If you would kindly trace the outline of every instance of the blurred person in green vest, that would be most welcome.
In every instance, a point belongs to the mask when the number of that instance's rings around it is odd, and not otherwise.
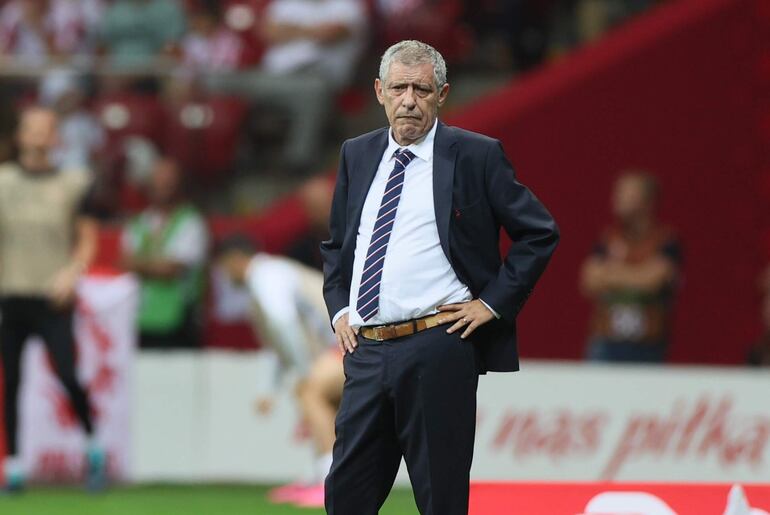
[[[128,223],[122,236],[123,266],[141,278],[141,301],[138,319],[140,348],[148,349],[196,348],[199,344],[199,309],[203,287],[203,277],[209,237],[205,221],[200,212],[183,198],[182,191],[182,174],[177,161],[163,157],[154,164],[149,183],[150,206]]]

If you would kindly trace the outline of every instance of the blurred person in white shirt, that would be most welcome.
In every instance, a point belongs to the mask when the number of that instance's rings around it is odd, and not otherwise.
[[[53,70],[45,75],[40,84],[38,95],[41,103],[55,110],[59,116],[59,143],[54,152],[55,162],[65,168],[82,168],[93,170],[95,158],[105,143],[105,133],[95,116],[86,108],[85,101],[86,94],[82,79],[74,71],[62,68]]]
[[[199,0],[193,4],[189,13],[188,32],[181,40],[181,55],[183,67],[194,72],[231,71],[237,70],[241,64],[243,50],[243,43],[239,36],[222,22],[222,9],[220,2],[212,0]]]
[[[354,66],[365,45],[366,12],[363,2],[356,0],[274,0],[267,9],[263,34],[269,45],[263,58],[264,69],[270,73],[281,74],[310,71],[320,74],[337,88],[345,86],[350,80]]]
[[[230,280],[247,288],[251,298],[251,311],[253,327],[270,356],[271,371],[268,384],[263,384],[255,407],[261,414],[268,414],[272,410],[276,393],[288,372],[292,372],[296,379],[293,390],[303,418],[311,434],[317,457],[312,479],[272,490],[269,497],[275,502],[288,502],[307,507],[323,507],[323,481],[331,465],[334,439],[334,420],[341,396],[344,379],[341,355],[336,348],[335,338],[327,319],[322,293],[323,276],[320,272],[288,258],[257,251],[255,245],[243,235],[233,235],[226,238],[218,245],[216,262]]]
[[[259,68],[238,73],[209,75],[205,77],[207,85],[213,91],[244,96],[259,102],[276,106],[289,113],[290,124],[284,150],[284,159],[288,167],[306,169],[317,162],[324,128],[328,121],[335,96],[350,83],[358,60],[366,45],[367,25],[367,12],[364,1],[356,0],[273,0],[266,9],[263,19],[258,21],[261,36],[267,46]]]
[[[101,0],[12,0],[4,5],[0,13],[0,49],[5,54],[13,55],[29,65],[44,65],[51,56],[91,55],[95,47],[96,31],[104,5]]]

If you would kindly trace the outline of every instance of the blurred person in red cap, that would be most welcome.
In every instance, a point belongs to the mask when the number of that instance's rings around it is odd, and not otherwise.
[[[85,170],[64,170],[53,165],[52,154],[58,139],[56,113],[48,109],[33,106],[22,113],[17,136],[18,158],[0,165],[0,313],[0,357],[2,361],[4,385],[4,419],[7,455],[4,464],[7,491],[20,491],[24,485],[25,473],[20,461],[18,443],[18,394],[21,377],[20,361],[25,343],[31,335],[40,336],[46,345],[55,372],[68,395],[76,416],[87,436],[86,457],[88,486],[99,489],[105,481],[105,455],[97,440],[87,391],[77,379],[75,357],[76,350],[73,332],[73,317],[78,279],[94,259],[98,242],[98,226],[88,207],[87,196],[91,175]]]
[[[588,360],[627,362],[663,362],[669,342],[671,314],[681,261],[680,246],[672,230],[659,222],[656,217],[659,190],[657,180],[647,172],[631,171],[622,174],[615,183],[612,199],[612,208],[617,221],[606,231],[581,269],[581,289],[594,303],[588,354]]]
[[[256,403],[257,410],[264,415],[272,410],[276,392],[288,372],[294,372],[296,379],[293,390],[304,420],[310,431],[317,456],[313,476],[309,481],[302,481],[273,490],[268,497],[275,502],[290,502],[307,507],[323,507],[324,497],[323,481],[331,467],[334,438],[334,420],[342,393],[344,378],[341,356],[337,351],[335,337],[328,323],[322,291],[323,277],[320,272],[288,258],[259,252],[251,241],[242,236],[234,235],[222,241],[217,249],[217,263],[234,283],[245,285],[251,297],[253,328],[270,353],[272,371],[269,383],[262,385],[262,391]]]

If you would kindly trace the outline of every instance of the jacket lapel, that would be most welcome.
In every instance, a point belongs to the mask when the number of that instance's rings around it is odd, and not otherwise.
[[[349,231],[357,232],[360,222],[361,213],[369,190],[378,169],[383,154],[388,144],[388,129],[384,129],[374,136],[362,155],[359,155],[354,165],[357,169],[352,172],[361,174],[354,181],[351,177],[351,190],[355,184],[354,191],[349,192],[349,202],[355,202],[352,212],[353,218],[348,226]]]
[[[434,158],[433,183],[434,205],[437,227],[442,248],[450,263],[452,262],[449,244],[449,226],[452,207],[452,202],[456,155],[455,141],[452,132],[439,120],[434,143]]]

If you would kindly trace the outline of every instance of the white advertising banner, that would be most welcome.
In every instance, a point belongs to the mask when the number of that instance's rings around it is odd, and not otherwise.
[[[136,338],[135,325],[138,296],[137,282],[130,275],[86,277],[79,286],[75,325],[78,376],[89,392],[97,434],[96,439],[107,451],[109,474],[116,479],[127,478],[131,463],[131,377]],[[48,481],[70,480],[82,478],[85,447],[85,436],[70,406],[66,392],[56,379],[42,342],[33,337],[26,346],[22,365],[23,381],[20,396],[20,449],[25,466],[35,480]]]
[[[647,481],[770,482],[770,399],[770,375],[765,371],[731,368],[590,365],[586,364],[524,363],[522,372],[511,375],[491,374],[480,381],[479,412],[473,475],[476,480]]]
[[[524,362],[523,371],[515,374],[490,374],[480,379],[478,425],[472,478],[477,481],[659,481],[770,482],[770,400],[770,373],[738,368],[615,366],[568,363]],[[202,354],[141,355],[137,368],[137,396],[135,406],[135,480],[199,481],[222,480],[277,482],[294,479],[309,468],[312,458],[311,446],[291,399],[285,392],[269,416],[256,415],[253,408],[259,377],[264,371],[262,360],[253,354],[216,351]],[[408,480],[402,471],[398,481]]]

